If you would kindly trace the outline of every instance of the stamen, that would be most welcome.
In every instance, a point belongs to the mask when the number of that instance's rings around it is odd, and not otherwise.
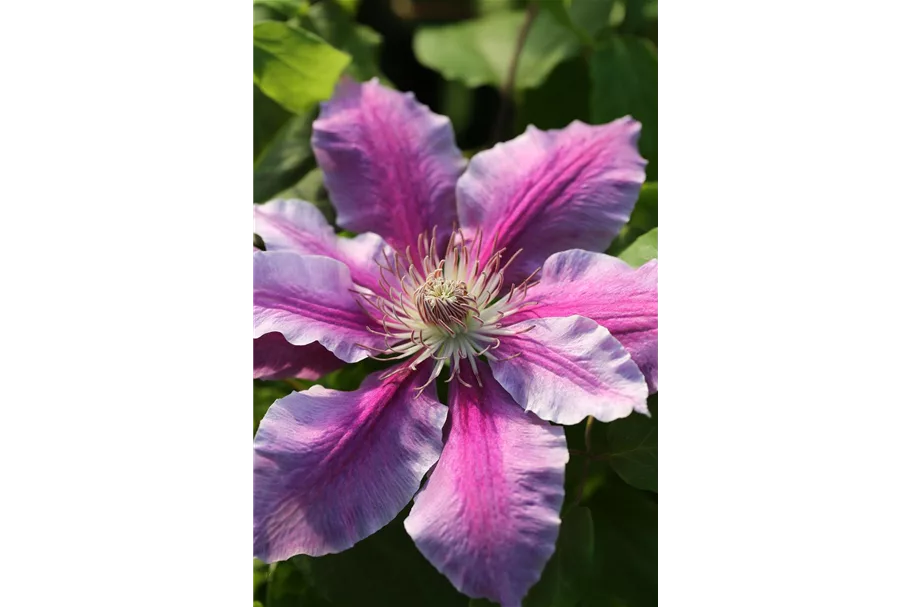
[[[503,319],[536,303],[525,300],[537,270],[519,284],[511,284],[506,297],[499,297],[505,281],[504,273],[518,256],[519,250],[504,262],[506,249],[498,249],[498,233],[488,237],[478,228],[470,241],[457,225],[453,226],[446,243],[444,256],[440,258],[437,228],[418,237],[415,248],[407,247],[403,253],[383,251],[384,264],[378,261],[379,285],[383,292],[378,294],[368,290],[351,289],[360,308],[376,322],[368,328],[369,333],[383,337],[385,349],[362,345],[377,360],[406,360],[401,364],[384,374],[385,378],[417,367],[429,360],[434,360],[429,379],[416,390],[420,393],[436,380],[447,362],[451,366],[446,383],[455,380],[467,387],[472,386],[462,377],[466,359],[478,386],[482,385],[477,359],[486,356],[489,360],[510,360],[520,353],[501,359],[493,353],[501,346],[500,338],[517,335],[528,329],[517,331],[500,324]]]

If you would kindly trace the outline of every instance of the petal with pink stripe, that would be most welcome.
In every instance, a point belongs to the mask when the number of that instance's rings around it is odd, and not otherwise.
[[[367,358],[368,350],[361,346],[377,348],[384,347],[384,338],[368,331],[367,326],[376,326],[374,322],[357,303],[351,291],[353,286],[347,266],[341,262],[327,257],[302,255],[288,251],[254,253],[254,338],[273,332],[281,333],[288,342],[295,345],[306,345],[317,341],[339,358],[347,362],[353,362]]]
[[[604,423],[625,417],[635,410],[648,416],[647,401],[648,389],[642,373],[618,340],[606,329],[590,319],[578,316],[559,318],[531,319],[511,325],[508,329],[519,334],[502,338],[500,347],[495,351],[498,360],[490,362],[494,377],[520,405],[543,419],[562,424],[575,424],[590,415]]]
[[[322,105],[320,116],[313,124],[312,146],[324,175],[324,183],[337,210],[339,225],[356,232],[370,231],[377,233],[398,250],[416,246],[420,235],[438,225],[443,236],[448,233],[456,219],[455,184],[466,163],[456,145],[449,118],[435,114],[415,100],[413,93],[401,93],[382,86],[376,79],[364,84],[344,79],[337,87],[333,98]]]
[[[442,448],[442,431],[447,409],[425,393],[417,397],[415,388],[427,378],[426,368],[423,373],[401,373],[381,381],[379,372],[368,376],[357,391],[343,392],[316,386],[304,392],[296,392],[273,403],[261,422],[254,443],[254,555],[269,563],[300,554],[316,556],[343,551],[386,525],[410,502],[424,475],[437,460]]]
[[[315,342],[304,346],[291,345],[280,333],[268,333],[253,340],[254,378],[271,380],[289,378],[297,378],[314,380],[328,373],[341,368],[345,363],[333,355],[321,345]]]
[[[383,259],[386,246],[382,239],[375,234],[362,234],[353,239],[339,237],[318,208],[306,201],[289,199],[291,200],[274,200],[264,204],[254,205],[255,232],[263,239],[267,251],[293,251],[306,255],[321,255],[341,261],[348,266],[352,280],[356,284],[377,291],[379,270],[377,263]]]
[[[651,393],[657,392],[658,386],[658,260],[653,260],[635,270],[621,260],[604,254],[580,250],[571,250],[551,255],[544,264],[540,282],[528,290],[528,300],[537,302],[536,306],[522,310],[507,319],[511,323],[527,319],[579,315],[589,318],[608,329],[629,353],[646,378]]]
[[[467,170],[457,183],[458,214],[461,226],[471,235],[482,229],[485,235],[484,258],[492,254],[496,248],[505,247],[509,256],[519,249],[523,250],[506,274],[506,283],[519,282],[540,266],[553,253],[571,248],[604,251],[629,218],[645,176],[645,160],[639,155],[636,145],[642,126],[628,116],[605,125],[593,126],[577,121],[562,129],[541,131],[531,126],[519,137],[479,153],[471,159]]]
[[[494,380],[486,366],[481,365],[483,388],[467,387],[454,382],[450,388],[448,433],[442,455],[405,521],[405,526],[421,553],[463,593],[471,597],[491,599],[506,607],[519,607],[524,596],[540,577],[544,567],[554,551],[560,523],[559,514],[564,495],[564,469],[569,457],[563,430],[524,412]]]

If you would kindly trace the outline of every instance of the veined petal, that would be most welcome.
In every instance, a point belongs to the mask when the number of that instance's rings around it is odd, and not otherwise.
[[[634,411],[649,415],[646,403],[648,389],[642,373],[618,340],[593,320],[579,316],[561,318],[530,319],[510,326],[510,330],[527,332],[502,338],[496,353],[498,360],[490,363],[494,377],[519,404],[543,419],[562,424],[575,424],[590,414],[603,423],[625,417]]]
[[[390,522],[415,494],[425,473],[438,460],[442,447],[442,431],[447,409],[425,393],[417,397],[415,389],[427,373],[400,373],[382,381],[379,372],[368,376],[358,390],[346,393],[315,386],[305,392],[296,392],[273,403],[261,422],[254,443],[254,555],[268,563],[300,554],[316,556],[344,551]]]
[[[304,346],[291,345],[280,333],[268,333],[253,340],[254,378],[269,379],[299,378],[313,380],[342,367],[345,363],[333,355],[321,345],[315,342]]]
[[[522,310],[506,320],[516,322],[530,318],[541,318],[580,315],[593,320],[608,329],[630,354],[644,375],[653,394],[658,388],[658,260],[653,260],[635,270],[621,260],[604,254],[575,249],[554,254],[544,264],[540,282],[528,291],[527,300],[538,302],[536,306]]]
[[[274,200],[264,204],[254,205],[255,231],[263,240],[267,251],[293,251],[306,255],[321,255],[341,261],[347,265],[354,283],[377,291],[379,276],[377,262],[382,260],[385,243],[377,234],[362,234],[354,239],[339,238],[320,210],[307,201],[292,200]]]
[[[485,235],[484,259],[494,252],[494,247],[505,247],[509,256],[519,249],[524,249],[506,275],[506,283],[519,282],[536,269],[553,253],[571,248],[604,251],[623,225],[628,221],[645,177],[645,162],[635,147],[642,125],[628,117],[597,127],[577,121],[560,130],[541,131],[531,126],[519,137],[479,153],[471,159],[467,170],[457,183],[458,214],[461,226],[471,234],[481,227]],[[495,246],[493,241],[494,233],[499,238]]]
[[[483,388],[463,386],[454,381],[450,387],[448,433],[442,455],[405,521],[405,527],[423,555],[463,593],[471,597],[482,597],[498,602],[505,607],[519,607],[523,596],[540,577],[544,567],[554,551],[560,523],[559,514],[564,495],[564,469],[568,456],[564,431],[522,411],[506,391],[496,383],[484,364],[480,366]]]
[[[342,360],[352,362],[364,359],[369,353],[357,344],[378,348],[383,347],[383,337],[369,332],[366,327],[375,323],[359,306],[351,292],[353,286],[347,266],[337,260],[320,256],[305,256],[289,251],[254,253],[254,339],[271,332],[280,332],[290,344],[306,345],[317,341]]]
[[[420,234],[437,226],[447,235],[456,218],[455,201],[455,184],[466,163],[456,146],[449,118],[435,114],[418,102],[411,93],[400,93],[383,86],[375,79],[365,84],[344,79],[337,87],[333,98],[322,105],[320,116],[313,124],[312,146],[324,175],[324,183],[338,212],[338,224],[356,232],[371,231],[379,234],[398,250],[416,246]]]

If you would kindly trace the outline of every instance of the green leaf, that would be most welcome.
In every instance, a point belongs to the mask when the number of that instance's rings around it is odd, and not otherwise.
[[[322,171],[317,168],[310,171],[299,181],[291,187],[276,194],[273,198],[282,199],[298,199],[310,202],[315,206],[320,209],[330,224],[335,224],[336,212],[328,198],[328,194],[324,186]]]
[[[649,230],[658,226],[658,186],[657,182],[645,182],[643,186],[628,225],[644,232]]]
[[[274,197],[277,193],[290,187],[302,179],[316,164],[310,143],[312,124],[316,114],[315,110],[308,115],[294,116],[285,123],[260,154],[254,165],[253,194],[254,202],[265,202]]]
[[[290,561],[284,561],[273,564],[270,569],[270,575],[264,607],[329,607],[332,605],[325,601],[308,581],[303,572]]]
[[[265,414],[270,406],[277,400],[291,393],[293,389],[290,385],[284,382],[274,381],[254,380],[253,385],[254,432],[254,436],[262,418]]]
[[[634,267],[638,267],[652,259],[657,259],[658,255],[658,228],[654,228],[640,237],[617,257]]]
[[[546,565],[539,580],[529,591],[522,602],[522,607],[559,607],[556,602],[559,591],[560,579],[560,573],[559,544],[557,549]]]
[[[654,182],[646,182],[643,186],[629,221],[622,229],[606,253],[616,256],[627,248],[638,238],[648,231],[658,226],[658,184]]]
[[[465,607],[469,600],[456,591],[445,577],[434,569],[420,553],[404,529],[403,522],[406,513],[404,512],[379,531],[346,551],[317,558],[304,556],[295,557],[290,560],[303,572],[307,583],[332,605],[350,607],[373,606],[420,607]]]
[[[456,79],[442,82],[442,89],[440,93],[440,113],[449,117],[457,137],[468,129],[475,118],[477,102],[475,92]]]
[[[640,152],[649,162],[646,170],[649,181],[658,180],[658,64],[657,49],[652,42],[646,39],[626,36],[612,35],[602,42],[591,56],[590,64],[592,87],[592,121],[597,124],[604,123],[629,114],[643,124],[639,145]]]
[[[310,8],[309,19],[315,31],[334,47],[351,55],[351,62],[344,72],[357,80],[364,81],[381,76],[378,59],[382,36],[370,27],[356,23],[351,14],[338,0],[324,0]]]
[[[317,380],[316,383],[330,389],[345,391],[352,391],[358,389],[364,378],[369,374],[391,366],[387,363],[368,358],[357,363],[348,364],[338,370],[325,375]]]
[[[607,484],[599,490],[589,502],[592,515],[594,531],[594,572],[582,598],[581,607],[653,607],[658,604],[657,590],[658,574],[658,519],[657,496],[631,487],[614,475],[607,478]]]
[[[563,514],[558,541],[554,555],[546,566],[541,579],[532,589],[523,602],[523,607],[572,607],[578,603],[590,581],[593,570],[594,548],[594,534],[591,511],[586,507],[572,506]]]
[[[265,601],[266,597],[269,575],[269,566],[265,563],[254,558],[254,592],[253,594],[255,602]]]
[[[658,399],[656,394],[649,397],[649,408],[652,418],[636,413],[624,418],[606,424],[606,455],[611,466],[624,481],[637,488],[655,492],[658,492]]]
[[[265,7],[285,17],[286,19],[307,14],[309,6],[306,1],[302,2],[299,0],[254,0],[254,8],[261,7]]]
[[[597,35],[608,26],[614,6],[613,0],[578,0],[574,2],[570,0],[538,0],[540,5],[551,14],[556,22],[572,31],[585,46],[594,46]]]
[[[590,36],[584,30],[580,30],[573,22],[569,13],[569,9],[572,4],[572,0],[538,0],[538,4],[545,10],[550,12],[556,20],[562,25],[570,29],[580,36],[583,42],[589,44],[593,42]]]
[[[286,20],[286,16],[265,5],[254,4],[253,11],[253,22],[256,23],[267,21],[282,21]]]
[[[423,64],[442,73],[447,79],[458,80],[471,87],[491,85],[503,88],[507,79],[509,66],[525,16],[524,11],[504,11],[452,25],[420,28],[415,36],[414,47],[417,58]],[[559,63],[579,53],[581,45],[573,32],[564,27],[548,11],[538,15],[529,32],[519,60],[515,82],[515,89],[533,88],[542,84],[550,73]]]
[[[657,27],[657,14],[658,4],[657,0],[625,0],[625,17],[619,29],[624,33],[628,33],[638,35],[642,35],[646,34],[651,26]]]
[[[475,0],[471,3],[473,6],[474,14],[481,16],[486,16],[492,14],[511,10],[519,8],[517,0]]]
[[[320,38],[308,32],[277,21],[266,21],[254,24],[254,81],[264,93],[290,112],[300,115],[309,111],[320,101],[330,97],[336,82],[350,61],[350,56],[335,49]]]
[[[357,12],[358,8],[360,4],[360,0],[337,0],[338,4],[348,13],[353,17]]]
[[[254,84],[253,109],[254,162],[267,145],[275,136],[281,127],[293,116],[264,94],[258,87]]]
[[[542,86],[525,91],[516,116],[516,132],[522,132],[528,124],[542,129],[563,128],[576,119],[587,121],[589,116],[590,88],[587,62],[580,56],[564,62],[555,68]]]

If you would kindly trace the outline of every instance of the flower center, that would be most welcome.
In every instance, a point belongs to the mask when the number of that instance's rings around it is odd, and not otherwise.
[[[444,278],[442,269],[438,268],[414,294],[414,302],[420,317],[426,323],[440,327],[448,328],[454,332],[459,328],[463,330],[467,329],[466,321],[470,312],[477,312],[476,301],[470,296],[465,282]]]
[[[436,229],[429,237],[425,234],[419,239],[417,264],[409,247],[404,254],[397,253],[380,265],[381,294],[362,289],[355,292],[367,305],[363,307],[384,330],[367,329],[385,337],[386,348],[381,350],[360,346],[386,357],[380,360],[409,359],[406,363],[393,368],[384,377],[412,369],[431,357],[435,363],[429,379],[418,391],[423,390],[439,376],[445,363],[449,362],[452,370],[447,382],[457,379],[462,385],[471,386],[460,376],[461,361],[467,361],[480,386],[477,359],[484,356],[492,360],[499,360],[494,352],[500,345],[500,336],[517,334],[501,324],[503,319],[534,303],[525,301],[528,287],[537,270],[519,285],[512,285],[505,297],[500,296],[505,271],[518,253],[503,264],[504,248],[482,259],[483,235],[479,232],[470,244],[461,231],[452,233],[442,259],[437,252]]]

